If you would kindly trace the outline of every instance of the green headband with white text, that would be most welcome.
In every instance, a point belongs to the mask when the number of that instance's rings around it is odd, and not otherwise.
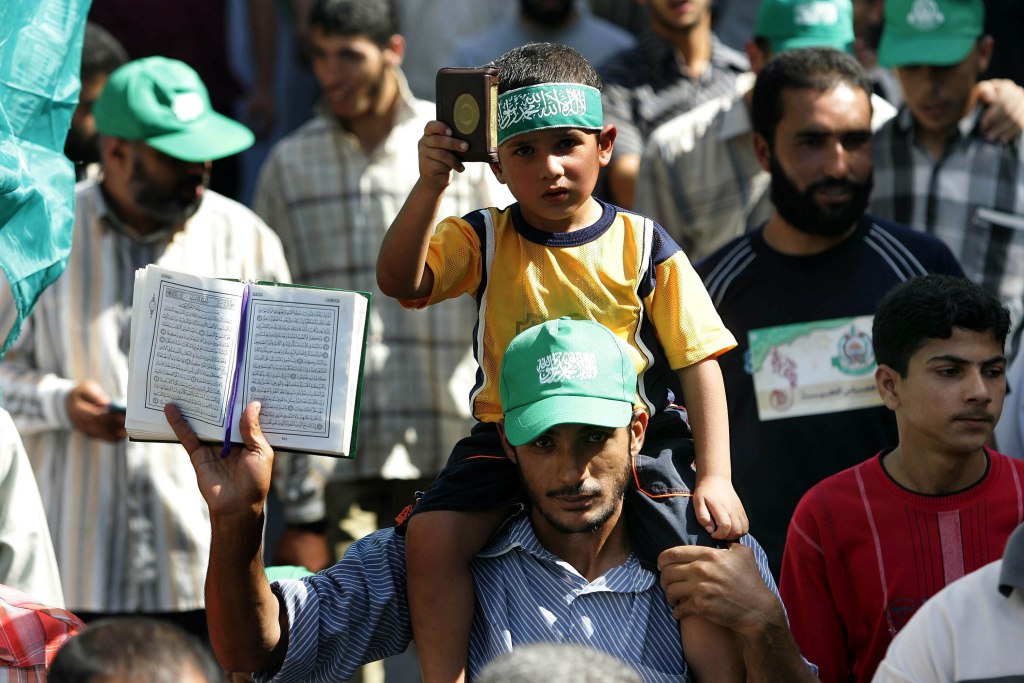
[[[575,83],[547,83],[522,87],[500,94],[498,100],[498,145],[510,138],[533,130],[568,127],[600,131],[603,127],[603,114],[600,91],[593,87]]]

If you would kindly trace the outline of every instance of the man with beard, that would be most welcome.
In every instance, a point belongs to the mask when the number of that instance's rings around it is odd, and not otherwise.
[[[780,587],[789,609],[794,633],[804,653],[819,665],[824,683],[869,683],[892,640],[922,604],[949,583],[998,559],[1008,538],[1024,520],[1024,462],[988,448],[1007,390],[1005,344],[1010,326],[1009,312],[996,298],[965,278],[932,274],[899,284],[880,302],[874,317],[871,342],[878,363],[873,380],[886,408],[896,415],[899,443],[815,485],[799,502],[788,532]],[[954,680],[1014,680],[965,676],[961,670]],[[933,673],[916,680],[953,680]]]
[[[471,564],[477,593],[466,675],[472,681],[493,658],[533,642],[559,642],[601,649],[631,665],[645,681],[691,680],[691,662],[701,656],[715,667],[703,680],[736,680],[722,672],[746,669],[750,680],[817,681],[795,647],[762,550],[750,536],[727,548],[679,546],[666,549],[658,558],[662,581],[634,555],[623,514],[624,492],[633,478],[632,463],[642,447],[648,423],[647,413],[637,409],[637,374],[627,346],[609,329],[595,322],[560,318],[527,329],[509,342],[500,373],[503,420],[498,426],[506,453],[516,466],[526,492],[528,513],[512,516]],[[267,584],[259,553],[263,506],[273,454],[259,430],[259,403],[248,406],[239,423],[245,445],[221,459],[216,448],[201,443],[172,404],[165,408],[168,420],[193,462],[199,486],[210,507],[213,549],[207,583],[211,639],[221,664],[230,670],[259,670],[257,681],[347,680],[359,663],[405,650],[412,638],[407,602],[404,537],[388,528],[356,542],[341,561],[319,575]],[[736,636],[736,652],[731,659],[714,661],[715,652],[700,642],[681,642],[678,620],[697,614]]]
[[[517,15],[487,30],[468,37],[456,43],[454,50],[445,60],[445,66],[478,66],[492,61],[515,47],[535,42],[546,42],[567,45],[577,50],[592,64],[599,65],[616,53],[634,45],[635,40],[632,34],[592,14],[576,0],[519,0],[519,11]]]
[[[277,236],[248,209],[207,189],[211,161],[247,148],[254,139],[247,128],[212,111],[206,89],[194,71],[182,62],[156,57],[127,63],[110,76],[93,109],[101,139],[102,178],[78,184],[73,245],[65,272],[41,297],[0,367],[0,381],[7,407],[23,437],[38,480],[69,608],[87,621],[100,616],[143,613],[165,617],[200,635],[205,633],[203,581],[209,550],[206,508],[194,489],[191,469],[171,445],[126,441],[123,403],[127,391],[130,318],[135,270],[151,263],[204,276],[288,281],[289,274]],[[300,509],[297,497],[291,510],[293,522],[311,522],[323,516],[322,508]],[[296,460],[281,460],[282,466],[296,465]]]
[[[935,238],[863,214],[872,184],[870,83],[854,57],[825,47],[785,51],[768,62],[759,74],[751,100],[756,156],[771,176],[772,216],[763,226],[728,243],[696,266],[723,320],[738,340],[738,347],[720,358],[728,401],[734,485],[749,515],[751,531],[763,544],[776,574],[780,564],[787,526],[796,503],[813,484],[898,441],[894,420],[878,399],[871,376],[875,366],[870,349],[871,316],[885,292],[908,278],[932,272],[963,274],[949,250]]]
[[[110,74],[128,61],[128,55],[119,42],[107,31],[97,24],[86,22],[81,60],[81,91],[65,144],[65,154],[75,165],[76,181],[97,177],[99,172],[100,152],[99,136],[92,111],[93,105],[101,92]]]

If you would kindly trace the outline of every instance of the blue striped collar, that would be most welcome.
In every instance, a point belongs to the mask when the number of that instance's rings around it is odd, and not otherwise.
[[[593,581],[588,583],[570,564],[548,550],[541,544],[534,531],[528,515],[524,512],[510,519],[495,535],[487,546],[478,555],[479,559],[497,558],[513,551],[526,552],[538,561],[558,565],[563,571],[577,579],[581,587],[592,591],[605,590],[622,593],[628,592],[639,593],[647,590],[658,580],[654,573],[642,567],[636,555],[631,553],[626,562],[611,569]]]

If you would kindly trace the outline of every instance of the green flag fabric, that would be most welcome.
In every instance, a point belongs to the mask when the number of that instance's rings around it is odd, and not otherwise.
[[[0,4],[0,271],[0,310],[8,313],[0,318],[0,353],[4,352],[14,340],[41,292],[63,272],[71,246],[74,214],[74,172],[62,151],[80,90],[79,71],[85,22],[91,0],[3,0]]]

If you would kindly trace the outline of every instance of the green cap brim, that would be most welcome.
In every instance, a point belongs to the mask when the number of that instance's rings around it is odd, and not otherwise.
[[[582,424],[613,428],[628,426],[633,413],[633,405],[629,402],[594,397],[558,395],[543,399],[522,407],[506,412],[504,426],[506,437],[512,446],[520,446],[535,439],[554,426],[562,424]]]
[[[953,38],[949,37],[933,38],[922,36],[901,36],[883,32],[878,52],[878,60],[885,67],[897,67],[917,65],[948,66],[958,64],[966,58],[977,42],[977,38],[971,37]]]
[[[813,35],[809,35],[786,39],[768,39],[774,54],[777,54],[789,50],[803,48],[831,48],[853,54],[853,46],[852,37],[847,40]]]
[[[189,162],[201,162],[219,159],[241,152],[252,146],[255,140],[254,134],[245,126],[216,112],[210,112],[199,122],[182,131],[156,136],[145,140],[146,144],[174,158]]]

